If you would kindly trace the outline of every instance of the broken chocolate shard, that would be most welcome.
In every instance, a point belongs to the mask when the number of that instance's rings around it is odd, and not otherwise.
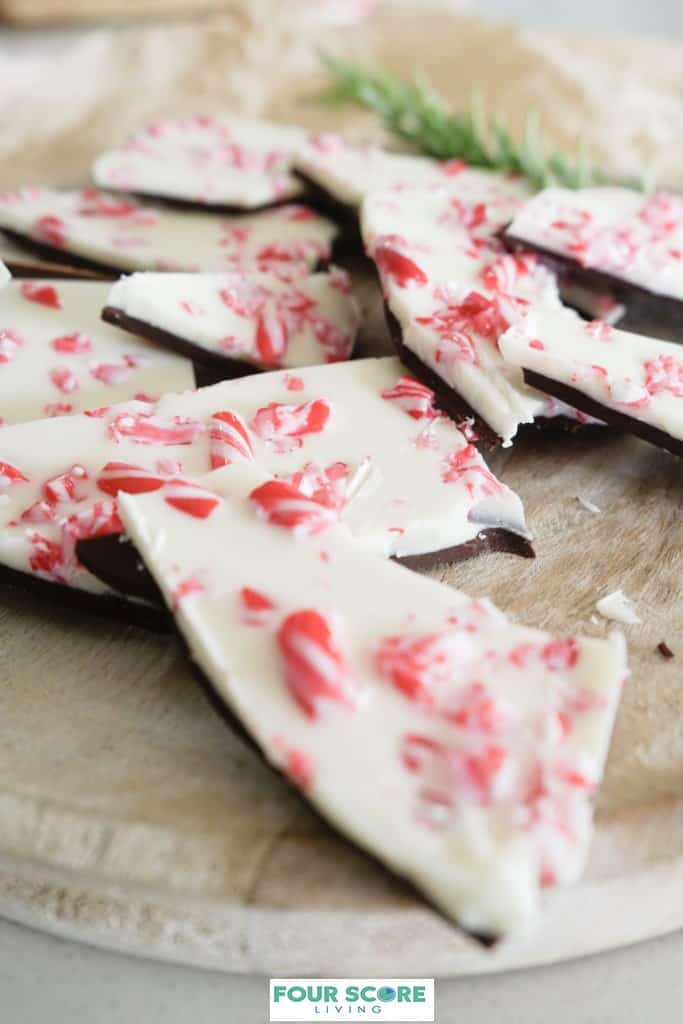
[[[636,436],[658,447],[663,448],[678,456],[683,456],[683,441],[650,424],[640,421],[625,413],[620,412],[602,404],[577,389],[533,371],[524,369],[524,378],[529,385],[575,407],[588,415],[602,420],[609,425]]]
[[[69,252],[46,243],[37,241],[16,231],[3,227],[2,234],[15,246],[29,256],[34,255],[36,259],[36,265],[16,263],[9,259],[4,262],[16,277],[29,277],[60,276],[52,272],[46,275],[44,263],[63,268],[63,276],[76,278],[89,277],[105,280],[113,280],[119,277],[121,269],[111,265]]]
[[[675,655],[673,651],[665,641],[661,641],[657,646],[658,651],[664,659],[669,660],[673,659]]]

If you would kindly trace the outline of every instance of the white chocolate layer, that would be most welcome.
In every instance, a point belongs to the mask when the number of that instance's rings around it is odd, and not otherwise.
[[[481,198],[486,192],[504,190],[520,199],[526,198],[531,192],[523,179],[506,179],[497,173],[468,167],[459,160],[439,161],[433,158],[389,151],[373,144],[354,144],[346,142],[341,136],[327,132],[311,136],[295,156],[295,167],[340,202],[353,207],[359,206],[364,198],[372,192],[413,188],[417,186],[456,186],[463,197]]]
[[[103,585],[76,562],[73,537],[85,538],[119,530],[115,501],[118,490],[158,487],[169,477],[195,475],[247,460],[300,489],[325,519],[341,519],[364,546],[383,555],[425,553],[465,543],[487,527],[500,526],[527,537],[521,500],[491,474],[478,452],[447,418],[430,415],[429,390],[401,387],[403,370],[395,358],[365,360],[306,369],[297,374],[281,372],[253,376],[186,393],[165,395],[156,405],[137,402],[97,410],[96,415],[61,417],[49,423],[33,422],[0,429],[0,564],[86,590],[101,591]]]
[[[661,430],[673,438],[683,440],[683,349],[679,345],[616,329],[600,321],[585,323],[565,313],[539,310],[530,315],[526,322],[510,329],[501,340],[501,348],[506,359],[514,365],[536,372],[583,393],[603,406]]]
[[[498,346],[499,335],[538,305],[561,309],[555,278],[532,255],[507,255],[495,233],[510,219],[520,199],[500,184],[472,197],[461,195],[456,180],[451,187],[371,193],[363,205],[361,219],[365,247],[378,266],[386,301],[401,328],[403,343],[428,367],[436,373],[499,435],[505,445],[511,444],[520,424],[532,422],[536,417],[572,414],[572,410],[548,402],[544,396],[526,386],[518,369],[505,363]]]
[[[12,230],[39,243],[125,271],[141,270],[216,271],[252,266],[290,276],[329,258],[337,228],[329,221],[303,206],[292,204],[250,215],[226,216],[208,212],[183,211],[139,205],[131,200],[90,189],[78,191],[59,191],[36,187],[0,195],[0,227]]]
[[[123,145],[100,155],[93,164],[93,177],[99,187],[218,206],[231,206],[247,209],[295,197],[301,193],[302,185],[291,173],[291,162],[295,151],[305,139],[305,132],[299,128],[246,118],[226,116],[197,116],[178,120],[169,119],[153,122],[131,136]]]
[[[508,229],[510,235],[571,259],[583,266],[603,271],[655,293],[683,300],[683,195],[661,192],[649,195],[623,188],[602,187],[577,190],[549,188],[530,199],[517,213]]]
[[[348,359],[352,352],[360,321],[360,311],[350,292],[350,281],[344,271],[334,267],[331,272],[298,277],[295,282],[284,281],[274,275],[251,270],[220,274],[160,274],[142,273],[123,278],[112,287],[106,304],[134,318],[225,358],[228,367],[230,359],[251,362],[255,368],[300,367]]]
[[[108,292],[108,285],[93,282],[32,280],[9,283],[0,293],[0,424],[11,424],[39,418],[79,412],[144,394],[156,400],[164,392],[182,390],[194,386],[194,372],[190,361],[162,350],[133,335],[128,336],[101,322],[100,313]]]
[[[221,698],[244,725],[272,764],[285,771],[332,826],[420,888],[441,910],[469,930],[493,937],[526,932],[537,921],[543,886],[572,883],[581,873],[591,835],[591,799],[601,779],[621,684],[627,673],[623,637],[614,633],[608,640],[561,638],[512,624],[489,601],[476,599],[363,552],[338,526],[295,541],[287,530],[264,522],[249,496],[264,480],[249,466],[219,472],[182,492],[170,485],[152,494],[121,497],[121,512],[126,528],[162,591],[194,658]]]

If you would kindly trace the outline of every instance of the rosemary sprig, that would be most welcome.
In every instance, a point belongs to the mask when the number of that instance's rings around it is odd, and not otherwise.
[[[374,70],[323,54],[321,59],[333,78],[331,86],[320,97],[325,103],[353,103],[377,114],[388,132],[420,152],[442,159],[460,159],[473,166],[522,175],[538,189],[554,184],[576,189],[595,184],[618,184],[639,189],[647,188],[645,181],[617,180],[591,163],[584,145],[579,142],[573,155],[548,149],[536,111],[531,111],[527,117],[523,141],[517,141],[510,132],[502,115],[488,116],[480,93],[472,92],[468,109],[463,114],[451,111],[444,100],[422,78],[408,81],[380,69]]]

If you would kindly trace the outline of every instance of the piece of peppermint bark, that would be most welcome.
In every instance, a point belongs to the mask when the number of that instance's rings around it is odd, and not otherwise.
[[[508,254],[497,235],[518,205],[518,198],[502,188],[488,193],[488,198],[464,198],[456,186],[372,193],[362,206],[362,229],[366,249],[378,268],[398,352],[409,367],[439,393],[440,400],[456,418],[474,417],[476,431],[487,446],[510,445],[520,426],[538,419],[585,421],[585,417],[558,403],[550,403],[544,395],[526,386],[519,369],[505,362],[497,342],[506,329],[538,305],[562,309],[555,278],[531,253]]]
[[[301,204],[289,204],[257,213],[229,216],[207,211],[180,210],[142,205],[133,200],[92,189],[64,191],[38,187],[29,187],[0,195],[0,229],[57,259],[82,261],[84,266],[113,272],[154,270],[161,271],[213,272],[253,266],[288,277],[307,272],[330,259],[332,243],[339,231],[333,223]]]
[[[618,187],[595,187],[579,190],[549,188],[532,197],[517,212],[505,232],[505,243],[512,248],[519,246],[531,249],[561,272],[569,272],[587,284],[608,290],[629,308],[633,304],[647,307],[652,318],[674,319],[680,324],[683,306],[683,197],[677,193],[658,192],[650,194]]]
[[[501,349],[507,361],[523,370],[529,382],[561,400],[571,402],[586,412],[678,455],[683,455],[683,351],[680,345],[616,329],[601,321],[585,323],[563,312],[540,310],[534,312],[522,323],[511,328],[501,339]]]
[[[197,481],[171,482],[152,494],[121,495],[121,515],[130,537],[161,592],[194,661],[210,687],[274,766],[287,774],[330,825],[408,880],[445,914],[484,942],[527,932],[537,923],[544,888],[575,882],[582,870],[591,836],[592,799],[600,782],[620,689],[627,672],[623,639],[618,633],[605,640],[560,637],[513,624],[487,600],[476,599],[369,554],[334,523],[322,521],[314,502],[302,503],[277,520],[266,513],[277,483],[244,464]]]
[[[360,311],[352,295],[349,277],[338,267],[327,272],[301,276],[292,281],[256,270],[237,270],[221,274],[168,274],[140,273],[120,279],[110,291],[103,314],[103,319],[182,353],[226,376],[275,368],[291,368],[345,360],[351,356],[360,321]]]
[[[93,178],[100,188],[183,202],[189,205],[235,210],[250,210],[279,203],[298,197],[304,188],[292,172],[293,155],[307,137],[303,129],[246,117],[201,115],[187,118],[157,120],[131,135],[123,144],[98,156],[93,165]]]

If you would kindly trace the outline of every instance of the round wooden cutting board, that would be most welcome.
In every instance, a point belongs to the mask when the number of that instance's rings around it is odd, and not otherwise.
[[[453,975],[545,963],[629,943],[683,926],[683,558],[680,522],[683,470],[676,458],[632,439],[594,432],[584,437],[531,435],[492,460],[495,469],[523,498],[536,539],[536,561],[495,554],[431,573],[476,595],[487,595],[518,620],[549,629],[602,635],[613,625],[595,615],[595,600],[620,587],[635,600],[643,625],[627,627],[632,675],[625,688],[598,810],[597,832],[584,882],[550,897],[541,928],[531,940],[485,953],[418,901],[415,894],[328,830],[292,790],[247,749],[214,712],[193,679],[174,640],[74,612],[7,590],[0,595],[0,915],[102,946],[225,970],[285,975]],[[363,348],[382,349],[387,339],[375,304],[369,316]],[[655,648],[665,638],[677,656],[667,662]],[[365,306],[378,298],[364,285]],[[578,498],[586,499],[602,511],[590,511]]]

